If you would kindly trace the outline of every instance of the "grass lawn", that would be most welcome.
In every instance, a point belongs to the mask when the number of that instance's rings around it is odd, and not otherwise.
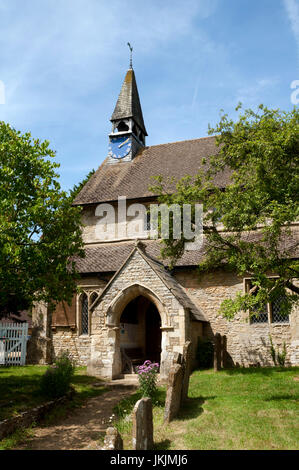
[[[18,413],[39,405],[50,400],[41,395],[39,391],[39,382],[41,378],[48,366],[28,365],[19,367],[0,367],[0,421],[10,417],[18,415]],[[99,382],[99,379],[86,375],[86,368],[82,367],[77,367],[72,382],[72,386],[77,392],[72,402],[72,406],[78,406],[86,399],[103,393],[105,387],[92,387],[92,383]]]
[[[160,388],[155,399],[154,414],[154,432],[155,448],[163,450],[191,449],[214,450],[227,449],[231,450],[244,449],[268,450],[275,449],[299,449],[299,368],[251,368],[220,371],[216,373],[210,370],[206,371],[196,371],[191,375],[188,402],[181,410],[178,418],[167,426],[163,425],[165,388]],[[134,396],[122,401],[116,408],[119,418],[116,424],[124,439],[125,449],[131,449],[132,430],[131,411],[136,401],[141,397],[138,391]]]

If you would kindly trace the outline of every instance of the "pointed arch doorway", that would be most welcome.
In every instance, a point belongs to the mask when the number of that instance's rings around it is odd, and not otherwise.
[[[137,366],[142,364],[145,360],[149,360],[160,363],[161,357],[161,343],[162,339],[161,326],[161,318],[158,310],[155,304],[147,297],[140,295],[129,301],[123,310],[120,316],[120,347],[122,355],[122,373],[134,372]]]

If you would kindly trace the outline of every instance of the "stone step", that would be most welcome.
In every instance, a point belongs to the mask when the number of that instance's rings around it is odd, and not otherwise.
[[[132,373],[134,374],[124,374],[118,378],[105,382],[105,386],[109,388],[128,389],[134,390],[138,388],[139,386],[138,374]],[[160,374],[158,374],[157,381],[158,384],[160,384]]]
[[[137,389],[139,384],[138,381],[138,376],[135,374],[124,374],[124,375],[116,379],[111,380],[106,382],[105,385],[106,386],[110,388],[125,389],[133,390]]]
[[[126,379],[131,380],[136,380],[137,382],[138,378],[138,374],[134,373],[130,374],[123,374],[123,379],[128,380]]]

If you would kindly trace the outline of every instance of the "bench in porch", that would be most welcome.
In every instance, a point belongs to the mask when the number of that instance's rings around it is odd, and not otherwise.
[[[142,348],[123,348],[122,346],[121,350],[122,360],[122,369],[123,373],[135,373],[135,367],[139,365],[143,364],[146,359],[143,352]]]

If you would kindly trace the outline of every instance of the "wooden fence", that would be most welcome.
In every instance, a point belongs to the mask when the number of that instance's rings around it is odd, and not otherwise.
[[[28,323],[0,323],[0,365],[5,365],[9,366],[18,365],[25,365],[26,359],[26,349],[28,337]]]

